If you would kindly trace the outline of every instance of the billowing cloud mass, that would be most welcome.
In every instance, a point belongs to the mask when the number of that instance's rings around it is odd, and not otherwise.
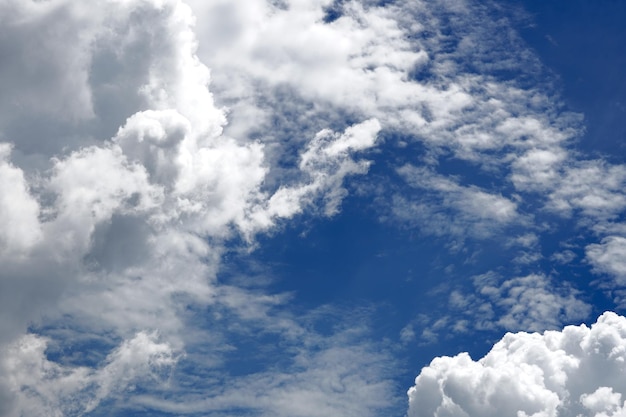
[[[276,262],[254,259],[254,250],[290,225],[313,227],[321,220],[341,217],[343,202],[357,195],[368,203],[362,214],[392,231],[407,231],[458,257],[458,280],[433,291],[449,314],[422,320],[422,339],[436,340],[445,333],[554,330],[588,318],[593,309],[582,290],[589,283],[610,291],[617,306],[625,276],[625,166],[583,157],[572,149],[584,130],[581,116],[564,107],[548,73],[498,8],[473,1],[265,0],[230,1],[224,0],[0,0],[0,365],[0,416],[158,415],[365,416],[406,412],[405,399],[399,380],[402,353],[416,338],[418,313],[431,309],[425,287],[436,286],[425,272],[410,290],[392,286],[398,276],[377,277],[375,288],[402,292],[402,319],[377,336],[371,318],[396,300],[349,299],[298,305],[296,299],[311,289],[273,286]],[[526,415],[623,415],[625,388],[619,381],[625,319],[607,312],[593,327],[567,327],[561,332],[507,335],[482,361],[474,362],[466,355],[437,359],[422,372],[410,394],[409,416]],[[580,259],[601,281],[574,283],[545,266],[550,256],[563,266]],[[544,251],[544,234],[562,232],[560,222],[570,222],[588,239]],[[317,280],[368,287],[339,268]],[[257,276],[232,260],[263,266]],[[294,284],[305,280],[298,271],[285,279]],[[478,265],[481,255],[503,265]],[[455,271],[452,260],[442,271]]]
[[[409,391],[409,416],[555,416],[573,417],[582,415],[598,417],[621,416],[626,410],[626,384],[624,380],[626,343],[626,319],[613,313],[606,312],[590,328],[586,326],[567,326],[561,331],[548,331],[542,334],[534,333],[507,333],[486,356],[475,362],[465,353],[452,357],[436,357],[427,367],[423,368],[413,387]]]
[[[322,214],[334,215],[344,195],[344,177],[367,172],[369,162],[353,159],[352,154],[375,146],[380,125],[376,118],[363,119],[337,133],[328,127],[312,133],[300,153],[299,173],[278,189],[267,189],[262,185],[270,169],[262,141],[229,137],[222,132],[227,122],[225,110],[216,106],[209,90],[209,69],[197,59],[193,11],[181,1],[103,1],[89,5],[71,1],[29,2],[2,1],[4,39],[12,39],[29,53],[16,53],[16,59],[2,60],[3,82],[7,84],[1,123],[4,142],[1,146],[0,253],[3,262],[0,319],[3,415],[73,415],[93,411],[102,400],[123,394],[127,387],[175,364],[190,336],[180,311],[187,304],[229,303],[220,297],[215,275],[226,241],[239,233],[250,241],[256,234],[322,200]],[[113,348],[96,367],[57,363],[47,357],[51,343],[70,343],[74,337]],[[25,332],[34,322],[51,329],[49,337]],[[52,330],[62,323],[68,333],[64,337]],[[27,69],[48,68],[40,74],[23,71]],[[45,26],[57,35],[47,38]],[[90,362],[87,356],[69,362]],[[43,125],[33,129],[33,118]]]

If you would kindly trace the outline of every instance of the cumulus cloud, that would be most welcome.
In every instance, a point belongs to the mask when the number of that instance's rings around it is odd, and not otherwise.
[[[295,1],[283,8],[271,2],[255,0],[244,5],[221,2],[189,2],[199,15],[205,18],[199,21],[200,54],[215,71],[216,88],[237,101],[233,110],[262,114],[269,112],[256,102],[258,89],[249,89],[255,83],[263,83],[273,87],[285,84],[292,86],[308,100],[325,101],[336,107],[362,109],[371,117],[384,116],[379,110],[379,105],[394,104],[399,100],[407,104],[415,93],[423,89],[418,85],[406,81],[406,73],[415,65],[428,59],[425,51],[416,51],[407,40],[392,11],[381,7],[370,7],[354,0],[343,4],[344,15],[329,24],[324,22],[324,7],[330,5],[331,1]]]
[[[10,161],[11,146],[5,143],[0,145],[0,200],[0,221],[3,225],[0,235],[0,258],[24,257],[34,245],[42,239],[42,231],[38,219],[40,208],[38,202],[30,193],[27,181],[22,170],[14,166]]]
[[[27,112],[34,117],[52,117],[73,121],[94,117],[91,92],[89,86],[89,75],[90,57],[89,46],[97,34],[96,23],[101,17],[90,12],[86,6],[62,1],[32,2],[27,3],[11,0],[5,0],[0,5],[0,12],[2,23],[2,39],[0,47],[5,58],[0,65],[0,82],[4,96],[0,106],[2,114],[0,125],[6,129],[16,117],[21,117],[20,113]],[[82,35],[76,38],[74,28],[80,28]]]
[[[624,404],[622,399],[626,389],[622,375],[624,371],[624,353],[626,349],[626,319],[613,313],[604,313],[590,328],[585,325],[565,327],[562,331],[547,331],[543,333],[507,333],[484,358],[474,362],[466,352],[453,357],[439,357],[423,368],[414,385],[409,391],[409,416],[569,416],[588,415],[599,416],[622,415]]]
[[[177,0],[107,1],[85,7],[77,2],[60,0],[49,2],[3,2],[1,7],[16,18],[2,30],[11,32],[21,45],[47,32],[33,30],[50,24],[50,31],[64,36],[47,38],[42,52],[2,63],[2,71],[16,73],[27,68],[65,68],[42,78],[41,89],[13,88],[1,100],[6,112],[2,115],[3,143],[0,148],[0,220],[5,226],[0,233],[0,255],[5,266],[1,274],[0,345],[7,352],[1,384],[3,396],[20,395],[8,413],[42,415],[44,407],[64,412],[95,409],[104,398],[112,397],[162,359],[171,366],[174,349],[182,350],[188,337],[184,313],[186,305],[211,305],[223,294],[215,278],[227,240],[239,234],[252,242],[254,236],[322,201],[324,215],[335,215],[346,192],[343,187],[346,176],[368,172],[369,163],[352,156],[375,146],[380,125],[375,118],[362,119],[339,130],[321,129],[303,140],[297,172],[276,189],[263,187],[270,168],[262,142],[225,135],[226,112],[215,104],[209,88],[209,70],[196,56],[195,18],[189,6]],[[33,332],[21,337],[29,325],[54,327],[62,324],[70,338],[83,332],[121,342],[104,363],[92,368],[59,365],[45,354],[47,339]],[[32,148],[31,143],[42,140],[30,127],[33,117],[50,118],[50,146]],[[41,367],[28,381],[25,369]],[[164,342],[154,342],[154,330],[159,329]],[[65,402],[76,396],[76,404],[64,411]],[[65,33],[80,37],[80,42],[67,41]],[[56,96],[56,106],[49,106],[45,100]],[[57,20],[69,30],[56,30]],[[29,83],[28,72],[20,82]],[[16,112],[11,103],[21,103]],[[112,381],[123,381],[118,388]]]

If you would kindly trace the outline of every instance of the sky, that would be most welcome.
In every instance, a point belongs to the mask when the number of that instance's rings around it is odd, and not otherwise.
[[[626,157],[625,2],[607,0],[127,0],[0,0],[0,417],[43,416],[502,417],[618,417],[626,415]]]

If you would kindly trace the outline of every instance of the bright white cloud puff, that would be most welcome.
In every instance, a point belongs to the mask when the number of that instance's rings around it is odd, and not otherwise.
[[[604,313],[590,328],[586,326],[567,326],[561,331],[547,331],[543,333],[507,333],[486,356],[477,361],[472,360],[466,352],[453,357],[438,357],[421,371],[414,386],[409,391],[409,417],[474,416],[543,416],[547,417],[588,415],[596,417],[624,415],[626,384],[623,377],[626,364],[626,319],[613,313]]]

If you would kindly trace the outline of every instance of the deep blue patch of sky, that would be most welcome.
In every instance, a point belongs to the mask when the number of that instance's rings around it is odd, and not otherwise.
[[[522,36],[539,56],[542,62],[557,74],[562,84],[563,97],[572,110],[582,112],[585,116],[586,133],[579,147],[587,152],[600,154],[615,162],[624,162],[626,158],[626,78],[623,73],[626,66],[626,41],[626,2],[615,0],[559,0],[553,1],[531,0],[516,1],[529,12],[532,24],[519,28]]]

